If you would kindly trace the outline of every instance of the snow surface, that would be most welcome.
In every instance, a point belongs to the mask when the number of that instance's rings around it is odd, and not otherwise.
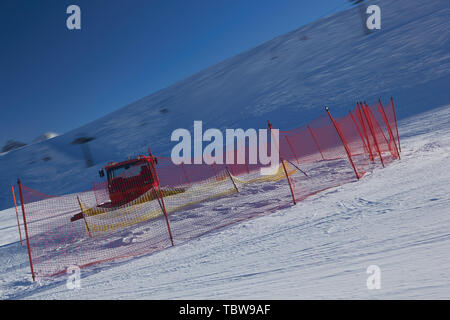
[[[264,128],[267,118],[282,129],[298,127],[321,114],[325,103],[337,117],[355,106],[354,101],[395,98],[402,144],[402,159],[355,182],[320,193],[290,208],[265,216],[243,222],[160,252],[125,261],[100,264],[82,270],[82,289],[67,290],[66,275],[31,283],[26,247],[20,247],[14,209],[0,210],[0,298],[5,299],[78,299],[123,298],[138,299],[263,298],[286,299],[309,298],[450,298],[450,220],[449,213],[450,89],[450,5],[447,0],[425,1],[372,1],[382,7],[382,30],[364,37],[356,8],[325,18],[251,49],[78,129],[51,139],[0,155],[0,208],[12,207],[10,187],[19,176],[24,184],[48,194],[68,193],[88,189],[98,171],[106,162],[145,152],[149,145],[156,154],[168,155],[171,147],[170,134],[176,127],[191,128],[194,120],[204,120],[204,127]],[[82,134],[97,137],[90,144],[96,166],[85,170],[81,148],[69,143]],[[368,290],[366,268],[374,264],[381,268],[381,290]]]
[[[402,139],[402,160],[393,163],[384,169],[380,168],[361,180],[318,194],[294,206],[269,215],[249,220],[156,253],[125,261],[102,264],[82,270],[81,289],[70,290],[66,288],[67,275],[32,283],[25,248],[19,245],[14,209],[0,211],[1,238],[0,255],[0,294],[3,299],[229,299],[318,299],[327,298],[382,299],[450,299],[450,256],[448,252],[450,245],[450,199],[448,195],[450,182],[450,106],[445,106],[401,121],[399,128]],[[368,265],[378,265],[381,269],[381,290],[368,290],[366,284]]]

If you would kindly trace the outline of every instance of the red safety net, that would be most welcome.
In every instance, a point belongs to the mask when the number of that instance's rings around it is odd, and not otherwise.
[[[369,106],[365,103],[359,103],[353,113],[363,113],[361,124],[366,129],[368,137],[367,140],[371,149],[371,153],[374,158],[379,158],[383,166],[388,163],[400,157],[397,147],[397,142],[393,132],[399,133],[396,125],[396,121],[390,122],[387,117],[387,113],[392,115],[388,107],[388,113],[379,101],[379,103]],[[395,128],[390,126],[395,125]]]
[[[319,192],[361,178],[382,162],[383,166],[399,157],[399,139],[393,99],[385,107],[379,102],[371,106],[360,102],[349,114],[335,119],[328,111],[307,125],[288,131],[279,131],[279,140],[274,139],[275,130],[269,131],[266,137],[261,137],[257,146],[244,141],[241,148],[225,148],[216,163],[206,164],[186,163],[176,164],[169,158],[152,156],[150,165],[144,161],[115,170],[111,182],[94,183],[92,190],[61,196],[50,196],[42,194],[24,185],[19,185],[26,221],[28,246],[34,274],[42,277],[63,273],[68,267],[77,266],[81,267],[107,261],[150,253],[181,243],[237,222],[279,210]],[[269,174],[262,174],[261,169],[268,166],[254,161],[254,155],[267,144],[267,156],[272,154],[271,141],[279,152],[280,164]],[[240,159],[238,163],[224,164],[229,157]]]

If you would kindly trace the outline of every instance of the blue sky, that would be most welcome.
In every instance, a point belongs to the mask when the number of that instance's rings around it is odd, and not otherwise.
[[[1,0],[0,8],[0,149],[10,138],[28,143],[41,134],[48,131],[65,133],[189,76],[205,68],[257,45],[322,17],[349,7],[348,0],[322,0],[310,1],[288,0],[72,0]],[[66,8],[72,4],[80,5],[82,30],[69,31],[66,27]]]

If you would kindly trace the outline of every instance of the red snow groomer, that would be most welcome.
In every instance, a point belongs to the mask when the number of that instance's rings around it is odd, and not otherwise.
[[[133,202],[134,204],[147,202],[154,200],[159,197],[156,192],[149,192],[151,189],[158,190],[160,196],[165,197],[185,192],[185,189],[181,187],[175,188],[161,188],[156,171],[155,166],[157,163],[157,158],[152,156],[149,152],[150,156],[140,155],[135,158],[117,163],[113,162],[108,163],[105,168],[99,171],[100,177],[107,177],[105,188],[108,194],[109,200],[92,208],[84,208],[79,198],[81,212],[71,217],[71,221],[75,221],[83,219],[84,215],[91,216],[103,213],[105,208],[117,208],[123,205]]]
[[[128,202],[137,198],[152,188],[157,186],[157,180],[152,173],[153,163],[157,159],[150,156],[141,155],[136,158],[117,163],[115,162],[111,162],[106,165],[104,171],[103,169],[99,171],[100,177],[104,177],[106,170],[107,182],[107,187],[110,199],[112,204],[119,205]]]
[[[157,162],[156,158],[150,155],[150,156],[139,155],[138,157],[117,163],[113,162],[108,163],[105,167],[99,171],[99,176],[104,178],[106,170],[107,181],[106,184],[106,189],[109,197],[109,201],[98,205],[97,208],[111,208],[118,207],[136,199],[151,189],[158,187],[158,180],[154,173],[154,166]],[[72,217],[70,221],[76,221],[83,218],[83,213],[81,212]],[[96,210],[91,210],[93,214],[97,214]]]

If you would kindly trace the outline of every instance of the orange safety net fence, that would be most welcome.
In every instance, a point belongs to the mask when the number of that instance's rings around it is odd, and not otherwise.
[[[328,110],[320,117],[304,126],[288,131],[279,131],[279,141],[273,140],[275,132],[272,127],[265,138],[255,145],[244,141],[240,148],[225,148],[221,156],[213,155],[220,160],[209,164],[182,163],[175,165],[171,158],[152,156],[151,166],[144,162],[125,167],[109,182],[94,183],[93,188],[84,192],[59,196],[44,195],[24,185],[19,184],[21,202],[26,223],[26,234],[33,276],[45,277],[64,273],[68,267],[76,266],[81,267],[107,261],[151,253],[189,240],[240,221],[271,213],[325,190],[362,178],[376,167],[400,158],[400,144],[393,100],[382,106],[381,101],[371,106],[361,102],[345,116],[334,119]],[[267,146],[267,156],[278,150],[280,163],[267,175],[260,171],[268,166],[251,160],[262,146]],[[228,157],[241,160],[230,164],[225,164]]]

